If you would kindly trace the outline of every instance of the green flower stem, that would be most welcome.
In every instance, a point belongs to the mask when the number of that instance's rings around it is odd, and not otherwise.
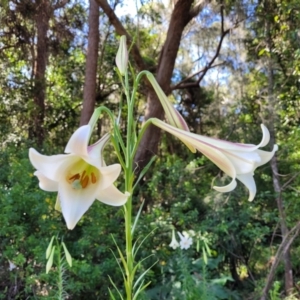
[[[147,71],[142,71],[136,77],[133,84],[132,94],[130,95],[128,72],[126,72],[124,77],[119,74],[120,80],[125,92],[127,103],[127,125],[126,148],[124,145],[118,125],[114,121],[114,136],[112,137],[112,141],[121,165],[123,167],[125,179],[125,190],[130,193],[130,195],[124,207],[125,228],[126,248],[126,262],[124,262],[125,280],[126,300],[132,300],[134,296],[134,292],[133,288],[134,284],[134,276],[137,269],[137,266],[134,261],[133,244],[132,219],[132,199],[134,175],[133,166],[134,157],[143,134],[147,128],[151,123],[151,119],[147,120],[143,126],[138,136],[136,136],[134,118],[134,104],[139,83],[142,77],[147,74]],[[112,114],[105,109],[101,109],[98,113],[98,117],[102,110],[108,113],[113,120]],[[124,155],[124,161],[123,159],[120,151],[121,149]]]
[[[115,137],[112,137],[112,141],[114,146],[115,147],[118,158],[123,168],[124,165],[124,162],[121,155],[119,151],[117,151],[118,147],[117,143],[118,145],[119,143],[121,147],[123,152],[125,153],[125,146],[122,139],[119,127],[112,112],[106,107],[105,106],[101,106],[95,110],[89,122],[89,124],[93,129],[97,122],[102,112],[106,112],[109,116],[112,122],[114,127],[114,131]],[[90,135],[92,133],[91,131]]]
[[[125,76],[125,90],[127,101],[128,108],[127,119],[127,126],[126,149],[126,158],[125,179],[126,191],[128,191],[131,195],[128,199],[125,205],[125,224],[126,246],[127,278],[127,300],[131,300],[133,296],[133,287],[134,275],[133,271],[134,267],[134,261],[132,249],[132,235],[131,231],[132,221],[132,192],[133,178],[134,176],[132,168],[133,162],[131,154],[132,148],[134,142],[132,138],[134,133],[133,111],[134,109],[134,98],[131,98],[129,94],[129,87],[128,74],[126,71]]]
[[[137,150],[140,142],[145,132],[149,125],[151,125],[153,120],[154,120],[154,118],[150,118],[152,119],[149,119],[144,123],[138,136],[131,155],[132,160],[133,160]]]
[[[57,244],[58,264],[58,298],[59,300],[63,300],[63,268],[61,254],[61,250],[60,246],[57,240]]]

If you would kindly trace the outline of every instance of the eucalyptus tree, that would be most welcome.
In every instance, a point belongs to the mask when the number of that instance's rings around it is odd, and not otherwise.
[[[51,117],[47,112],[49,109],[49,103],[47,103],[47,97],[50,85],[49,78],[49,66],[52,67],[53,57],[59,57],[61,54],[67,56],[68,47],[72,45],[75,30],[79,27],[81,22],[78,14],[83,12],[78,9],[81,5],[76,2],[68,3],[68,0],[56,1],[48,1],[40,0],[32,1],[26,0],[24,1],[12,0],[3,3],[1,11],[0,54],[2,60],[3,68],[1,86],[6,87],[4,95],[7,101],[3,108],[12,112],[12,120],[14,115],[17,116],[14,125],[25,137],[24,131],[27,130],[27,136],[41,145],[48,130],[46,124]],[[14,113],[15,107],[10,104],[14,103],[19,106],[19,117]],[[18,100],[11,99],[14,93]],[[15,128],[10,132],[16,132]]]

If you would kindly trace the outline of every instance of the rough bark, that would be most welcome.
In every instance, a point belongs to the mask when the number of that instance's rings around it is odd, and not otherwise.
[[[34,106],[31,112],[31,123],[28,130],[28,134],[30,139],[35,141],[41,147],[45,137],[44,125],[45,109],[46,81],[46,71],[49,52],[47,35],[49,28],[49,23],[50,19],[53,15],[54,10],[61,8],[67,4],[68,0],[57,1],[55,5],[52,5],[51,1],[47,0],[36,0],[35,15],[34,19],[37,33],[36,53],[35,58],[33,53],[34,67],[33,74],[34,81],[33,94],[33,102]]]
[[[45,94],[46,86],[45,75],[47,63],[48,55],[48,51],[47,34],[49,27],[49,22],[51,13],[49,1],[45,0],[37,1],[37,4],[35,18],[37,33],[37,38],[36,55],[34,75],[34,84],[33,95],[34,109],[32,109],[31,117],[32,119],[32,124],[29,129],[29,138],[34,140],[40,145],[42,145],[44,138],[44,130],[43,126],[45,113]]]
[[[96,93],[97,75],[98,50],[99,42],[99,7],[95,0],[90,0],[89,14],[88,25],[89,23],[88,42],[88,46],[86,58],[85,79],[83,94],[83,108],[81,112],[80,122],[80,126],[84,125],[88,123],[93,113],[95,106]]]
[[[191,11],[193,0],[178,0],[172,13],[167,34],[166,40],[162,49],[157,69],[156,78],[164,92],[168,95],[171,91],[170,85],[176,58],[180,44],[182,34],[185,27],[191,20],[194,16]],[[137,171],[143,169],[157,151],[160,138],[160,130],[159,130],[153,126],[149,126],[142,139],[135,158],[135,164],[138,166]],[[147,97],[147,109],[145,115],[145,120],[154,117],[161,119],[164,117],[164,112],[159,100],[155,93],[150,88]]]

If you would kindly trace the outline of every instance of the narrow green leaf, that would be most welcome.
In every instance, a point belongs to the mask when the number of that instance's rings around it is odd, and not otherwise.
[[[112,293],[112,292],[108,286],[109,293],[110,295],[110,299],[112,300],[116,300],[116,299]]]
[[[134,223],[132,227],[131,232],[132,236],[133,236],[135,229],[136,226],[140,216],[144,203],[144,199],[140,207],[136,217],[134,221]]]
[[[135,256],[138,252],[139,249],[145,241],[150,235],[151,234],[158,228],[154,228],[151,232],[149,232],[137,247],[136,251],[135,248],[136,243],[135,245],[134,243],[133,252],[133,257],[135,257]]]
[[[122,260],[123,265],[126,275],[130,274],[129,273],[128,267],[125,259],[122,253],[115,240],[113,236],[112,237],[114,242],[117,248],[118,252],[120,256],[121,262]]]
[[[109,275],[108,276],[110,281],[113,286],[118,293],[120,297],[120,299],[124,300],[124,297],[123,299],[122,295],[117,287]],[[113,299],[115,299],[114,297]],[[110,289],[109,290],[110,292]]]
[[[139,287],[134,295],[134,296],[132,300],[136,300],[138,299],[137,296],[151,284],[151,282],[150,280],[147,284],[143,285],[144,281],[143,281]]]
[[[51,239],[51,240],[47,248],[46,253],[46,259],[48,259],[51,253],[53,241],[54,241],[55,236],[54,235]]]
[[[211,256],[211,251],[207,242],[203,243],[205,244],[206,251],[209,256]]]
[[[156,158],[158,156],[153,156],[149,162],[144,168],[141,172],[136,182],[135,183],[134,187],[133,185],[133,190],[134,190],[139,182],[144,176],[149,169],[152,164]]]
[[[143,262],[149,258],[149,257],[154,256],[154,254],[150,254],[150,255],[145,258],[144,258],[136,264],[137,265],[133,268],[132,273],[132,278],[134,278],[135,274],[139,267],[140,266],[141,266]]]
[[[64,242],[62,242],[62,244],[64,251],[66,259],[70,267],[72,267],[72,258]]]
[[[50,256],[46,265],[46,271],[47,275],[50,270],[53,264],[53,260],[55,249],[56,246],[53,246]]]
[[[203,260],[205,264],[206,266],[208,261],[207,260],[207,255],[204,247],[202,247],[203,256]]]
[[[138,284],[148,272],[156,263],[157,265],[158,260],[153,264],[141,274],[135,283],[133,287],[135,290],[135,288]]]
[[[123,278],[125,282],[126,278],[122,268],[119,262],[119,261],[114,253],[112,249],[109,250],[112,252],[112,253],[118,265],[123,277]]]

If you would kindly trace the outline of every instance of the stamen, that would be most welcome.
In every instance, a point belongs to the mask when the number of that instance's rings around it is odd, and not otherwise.
[[[81,176],[81,182],[83,180],[86,173],[86,170],[84,170]]]
[[[82,178],[80,182],[81,182],[81,184],[82,188],[86,188],[88,184],[89,180],[89,177],[87,176],[86,175],[83,179],[83,175],[81,178]],[[84,172],[85,174],[85,171]]]
[[[69,180],[73,181],[79,179],[80,177],[80,176],[78,173],[74,175],[69,178]]]
[[[91,180],[93,184],[96,183],[97,179],[94,173],[92,171],[91,174]]]

